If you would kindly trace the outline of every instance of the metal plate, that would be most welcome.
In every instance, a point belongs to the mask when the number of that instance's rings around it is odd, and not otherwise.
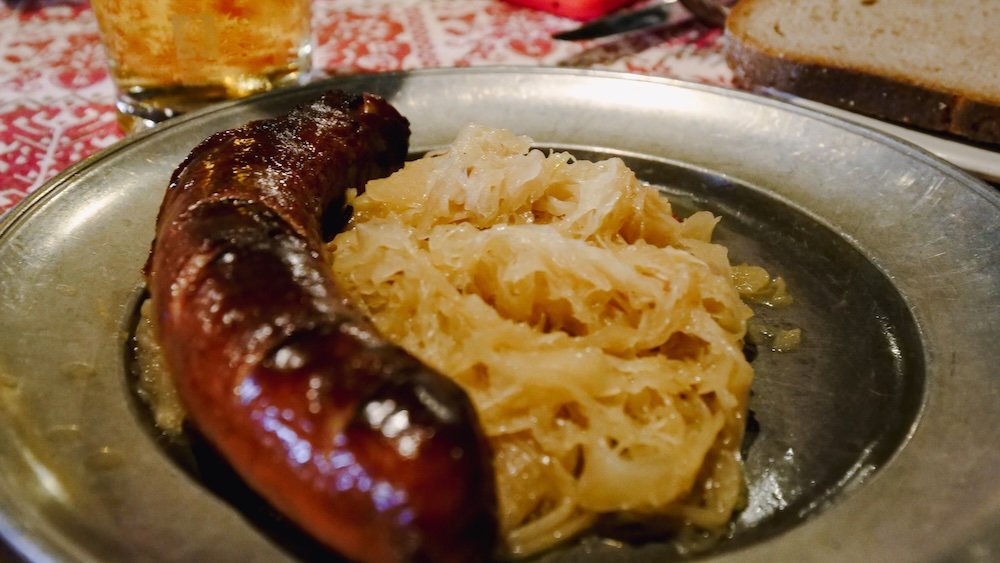
[[[771,89],[766,89],[763,94],[812,110],[824,113],[892,135],[914,144],[984,180],[994,183],[1000,183],[1000,146],[983,144],[944,134],[939,134],[891,123]]]
[[[505,127],[583,156],[621,154],[645,179],[664,185],[683,208],[708,208],[724,216],[719,235],[732,249],[734,260],[758,263],[787,278],[797,304],[785,310],[761,311],[765,323],[803,327],[804,344],[796,353],[760,355],[752,403],[762,429],[748,450],[749,507],[736,523],[734,537],[719,544],[709,556],[720,561],[914,561],[995,557],[1000,519],[1000,408],[998,329],[1000,295],[1000,196],[989,187],[912,146],[849,123],[774,101],[721,89],[625,74],[577,70],[484,68],[438,70],[344,78],[202,111],[116,145],[60,175],[7,215],[0,225],[0,534],[30,560],[107,561],[280,561],[295,557],[282,542],[185,472],[149,433],[127,387],[125,343],[158,206],[169,174],[197,142],[213,132],[279,113],[331,86],[382,93],[412,120],[414,151],[444,145],[469,120]],[[547,560],[648,560],[670,554],[669,546],[653,544],[622,548],[590,541],[543,556]]]

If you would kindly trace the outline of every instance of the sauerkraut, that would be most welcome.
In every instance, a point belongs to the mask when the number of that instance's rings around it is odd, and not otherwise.
[[[354,201],[352,223],[329,244],[336,283],[388,338],[460,384],[471,396],[493,448],[503,538],[511,554],[531,554],[582,532],[600,520],[647,520],[714,531],[726,525],[744,498],[740,454],[752,370],[741,350],[750,312],[733,286],[726,248],[709,241],[718,219],[705,211],[680,220],[673,216],[670,202],[655,188],[642,184],[620,159],[591,162],[531,148],[531,138],[470,124],[448,149],[426,155],[387,179],[372,181]]]

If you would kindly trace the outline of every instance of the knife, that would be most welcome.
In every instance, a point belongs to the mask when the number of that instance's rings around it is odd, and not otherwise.
[[[559,40],[575,41],[599,38],[651,27],[666,22],[669,18],[672,5],[678,0],[665,0],[642,8],[617,11],[609,15],[584,24],[574,29],[554,34],[553,38]]]
[[[652,27],[668,21],[672,7],[678,0],[661,0],[645,7],[636,9],[620,10],[582,25],[574,29],[551,35],[554,39],[574,41],[600,38]],[[698,20],[707,25],[717,27],[724,26],[728,11],[728,6],[733,0],[679,0],[683,6]]]

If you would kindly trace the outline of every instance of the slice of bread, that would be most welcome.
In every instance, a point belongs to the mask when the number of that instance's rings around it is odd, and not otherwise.
[[[947,132],[981,142],[1000,143],[1000,0],[741,0],[730,12],[726,25],[726,59],[734,74],[734,85],[747,89],[768,87],[838,107],[923,128]]]

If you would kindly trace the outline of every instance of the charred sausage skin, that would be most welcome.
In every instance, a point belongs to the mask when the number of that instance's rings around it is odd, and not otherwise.
[[[407,152],[408,122],[387,103],[376,96],[329,93],[316,102],[293,110],[288,116],[259,121],[208,137],[175,171],[158,215],[156,236],[146,270],[160,343],[169,369],[193,424],[261,496],[322,542],[351,559],[370,561],[465,561],[483,559],[493,551],[497,533],[495,492],[489,450],[470,402],[460,387],[387,342],[337,292],[324,256],[321,222],[325,208],[342,205],[347,188],[361,188],[368,179],[384,176],[401,166]]]

